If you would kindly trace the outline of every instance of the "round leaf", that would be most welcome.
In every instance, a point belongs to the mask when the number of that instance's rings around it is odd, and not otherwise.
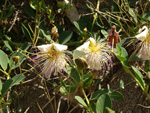
[[[106,107],[112,108],[110,107],[112,107],[112,103],[110,98],[107,94],[103,94],[102,97],[101,95],[97,101],[96,105],[96,109],[97,113],[106,113]]]

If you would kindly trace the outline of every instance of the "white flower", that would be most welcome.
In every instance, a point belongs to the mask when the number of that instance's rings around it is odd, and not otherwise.
[[[108,64],[110,59],[111,59],[109,48],[106,47],[106,43],[102,43],[102,40],[96,40],[93,38],[89,38],[85,43],[76,49],[76,50],[81,51],[87,53],[85,56],[85,58],[88,64],[88,68],[94,70],[101,70],[103,68],[108,68],[105,66],[109,66],[106,64]]]
[[[36,64],[36,66],[41,68],[41,74],[42,74],[47,78],[49,79],[50,78],[52,73],[56,74],[55,75],[65,69],[67,65],[66,57],[64,51],[67,50],[68,47],[66,45],[62,45],[54,43],[53,43],[51,44],[50,44],[38,46],[36,47],[40,50],[40,54],[39,52],[37,56],[34,60],[36,61],[34,61]]]
[[[144,26],[140,29],[139,30],[139,34],[135,36],[137,39],[142,41],[140,50],[139,51],[137,54],[138,57],[144,59],[145,60],[149,60],[150,58],[150,52],[149,54],[150,50],[150,34],[148,28],[145,26]]]

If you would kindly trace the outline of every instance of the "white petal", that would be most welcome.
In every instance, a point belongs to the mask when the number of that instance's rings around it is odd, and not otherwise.
[[[96,44],[96,40],[95,39],[90,37],[88,40],[90,41],[90,45],[92,46]]]
[[[88,49],[90,42],[91,41],[88,41],[86,42],[82,45],[77,48],[75,49],[79,51],[84,51]]]
[[[71,3],[67,0],[64,0],[65,5],[66,4],[67,4]]]
[[[135,37],[139,40],[144,41],[145,40],[147,35],[148,35],[148,28],[145,26],[143,26],[142,29],[139,29],[140,34],[136,35]],[[144,30],[144,31],[143,32],[143,30]]]
[[[48,52],[52,46],[52,44],[47,44],[45,45],[37,46],[38,49],[42,52]]]
[[[55,50],[60,52],[66,50],[67,50],[68,46],[59,44],[53,43],[54,48]]]

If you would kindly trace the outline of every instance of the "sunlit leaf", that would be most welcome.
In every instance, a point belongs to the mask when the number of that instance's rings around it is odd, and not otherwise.
[[[39,0],[30,0],[30,6],[35,10],[38,8],[38,4]]]
[[[9,61],[7,54],[5,53],[1,50],[0,51],[0,65],[4,71],[5,69],[6,71]]]
[[[120,80],[120,88],[124,89],[124,84],[123,80]]]
[[[100,96],[109,92],[109,90],[105,89],[101,89],[96,91],[93,93],[91,100],[92,99],[98,99]]]
[[[69,74],[73,80],[74,80],[79,83],[80,83],[81,78],[79,73],[78,72],[75,68],[71,68],[70,72],[69,73]]]
[[[9,41],[4,41],[5,46],[13,53],[14,53],[11,47],[8,42]]]
[[[86,108],[88,108],[88,107],[84,100],[79,96],[75,96],[75,99],[82,105]]]
[[[115,113],[115,111],[107,107],[106,108],[106,113]]]
[[[96,109],[97,113],[106,113],[106,107],[111,108],[112,107],[112,103],[110,97],[106,94],[104,94],[100,96],[97,101],[96,105]]]
[[[51,36],[45,31],[42,29],[40,29],[40,31],[39,35],[43,36],[43,38],[46,38],[49,42],[51,40]]]
[[[139,81],[143,88],[145,88],[145,83],[143,79],[143,76],[139,70],[133,66],[131,66],[133,70],[135,75],[136,75],[137,80]]]
[[[11,85],[12,86],[16,84],[21,82],[25,77],[26,76],[22,74],[19,74],[15,75],[12,79],[13,81]]]
[[[61,86],[60,89],[60,93],[65,95],[69,94],[68,93],[67,89],[63,86]]]
[[[103,29],[102,28],[101,32],[104,36],[104,38],[107,38],[108,34],[108,32]]]
[[[111,91],[113,92],[109,93],[109,96],[112,98],[110,99],[119,100],[123,99],[123,96],[120,92],[116,91]]]
[[[0,78],[0,93],[2,89],[2,82]]]

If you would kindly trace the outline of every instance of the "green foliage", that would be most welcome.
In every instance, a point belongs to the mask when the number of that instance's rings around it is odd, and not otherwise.
[[[2,70],[6,70],[8,66],[9,60],[7,54],[1,50],[0,51],[0,56],[1,60],[0,61],[0,66],[4,69]]]
[[[13,80],[11,84],[11,86],[13,86],[19,83],[24,79],[25,79],[25,75],[21,74],[19,74],[15,75],[12,79]]]
[[[84,100],[79,96],[75,96],[75,99],[82,105],[87,109],[88,109],[88,107]]]
[[[143,79],[143,76],[139,70],[133,66],[131,66],[137,79],[143,88],[145,87],[145,83]]]
[[[6,80],[3,85],[1,92],[1,97],[3,97],[9,89],[10,88],[13,81],[12,79],[8,79],[10,80]]]
[[[69,75],[70,75],[72,79],[79,83],[80,83],[81,79],[79,72],[74,68],[71,68],[70,73],[69,71]]]
[[[73,32],[71,31],[63,31],[62,33],[61,31],[59,38],[59,42],[60,44],[64,44],[68,42],[71,38],[73,34]]]
[[[106,107],[107,107],[111,108],[112,106],[111,100],[109,96],[110,95],[104,94],[102,95],[98,98],[98,100],[96,105],[96,109],[97,113],[106,113]]]
[[[0,93],[2,89],[2,82],[0,78]]]
[[[123,80],[120,80],[120,88],[123,89],[124,89],[124,84]]]
[[[107,107],[106,108],[106,113],[115,113],[115,111]]]

